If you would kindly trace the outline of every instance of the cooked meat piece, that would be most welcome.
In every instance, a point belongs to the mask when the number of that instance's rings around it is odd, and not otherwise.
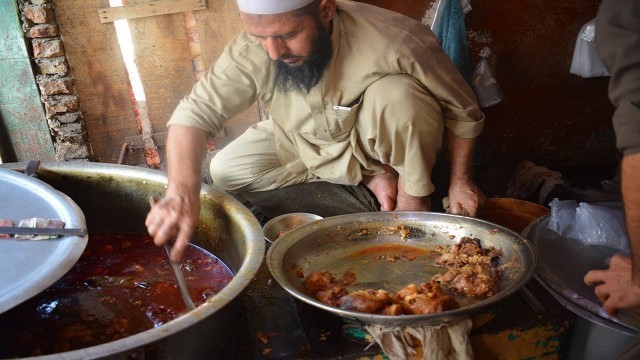
[[[329,289],[335,281],[333,275],[329,272],[313,272],[308,274],[305,280],[305,285],[307,293],[313,295],[320,291]]]
[[[385,290],[375,290],[369,289],[367,290],[360,290],[352,292],[343,297],[342,296],[340,307],[342,309],[368,313],[377,313],[383,309],[389,304],[391,303],[391,297]]]
[[[476,298],[481,297],[485,298],[495,295],[498,290],[498,277],[496,269],[488,266],[476,265],[467,265],[460,268],[450,268],[446,273],[434,276],[433,279],[450,288],[457,294]]]
[[[340,306],[342,298],[348,294],[348,291],[343,287],[339,285],[334,285],[329,288],[324,290],[318,291],[315,295],[316,299],[328,305],[336,307]]]
[[[431,296],[441,296],[445,295],[443,290],[440,284],[433,280],[428,281],[421,284],[419,289],[419,293],[424,294],[428,294]]]
[[[492,296],[496,294],[498,290],[498,280],[502,274],[497,267],[497,261],[502,254],[501,249],[496,249],[492,247],[486,249],[482,248],[479,240],[475,238],[463,237],[458,244],[451,246],[448,253],[443,253],[436,263],[447,267],[447,272],[434,276],[434,280],[446,286],[459,295],[477,298],[484,298]]]
[[[405,301],[405,299],[409,299],[419,293],[419,288],[417,287],[413,284],[409,284],[404,288],[398,291],[396,294],[395,298],[399,300],[400,301]]]
[[[348,270],[344,272],[342,277],[339,281],[339,282],[342,286],[346,286],[350,285],[355,282],[356,278],[355,274],[352,270]]]
[[[355,273],[349,269],[343,275],[341,279],[335,279],[333,275],[329,272],[312,272],[305,278],[305,286],[307,293],[314,296],[318,300],[331,306],[339,306],[341,303],[341,298],[348,294],[346,287],[355,281]]]
[[[430,281],[421,284],[419,288],[411,284],[397,292],[395,298],[403,307],[404,313],[409,314],[424,314],[440,312],[460,307],[456,300],[446,294],[438,283],[434,281]]]
[[[440,296],[430,296],[426,294],[418,294],[409,302],[404,304],[404,310],[406,314],[428,314],[441,312],[460,307],[456,300],[451,297],[446,295]]]
[[[404,314],[404,312],[403,308],[401,304],[390,304],[380,311],[380,314],[385,315],[395,316]]]
[[[312,294],[312,295],[320,291],[329,289],[334,286],[338,286],[345,287],[351,284],[356,280],[355,274],[352,270],[348,270],[343,273],[342,279],[335,279],[333,275],[329,272],[312,272],[308,275],[305,280],[305,285],[307,293]]]
[[[479,239],[467,237],[463,237],[460,241],[456,246],[458,247],[457,252],[461,254],[472,255],[481,254],[482,248]]]
[[[502,254],[501,249],[495,249],[494,247],[486,248],[482,248],[478,238],[463,237],[458,244],[452,245],[448,252],[443,253],[436,262],[439,265],[453,267],[461,267],[468,264],[485,263],[490,264],[498,259]]]

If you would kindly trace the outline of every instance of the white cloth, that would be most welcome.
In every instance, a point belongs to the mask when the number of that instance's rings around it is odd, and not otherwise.
[[[418,353],[411,344],[410,336],[419,341],[422,347],[422,360],[470,360],[474,358],[469,336],[473,321],[469,318],[463,318],[453,323],[447,324],[427,326],[387,327],[376,325],[366,325],[366,329],[373,337],[372,343],[376,342],[391,360],[404,360]]]
[[[276,14],[283,13],[301,8],[313,2],[313,0],[237,0],[238,7],[241,12],[249,14],[261,15]]]

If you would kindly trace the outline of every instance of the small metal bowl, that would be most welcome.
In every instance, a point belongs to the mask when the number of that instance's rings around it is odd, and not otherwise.
[[[272,243],[285,233],[299,226],[321,219],[321,216],[309,213],[287,213],[289,214],[284,214],[271,219],[263,226],[263,231],[265,239],[269,242]]]

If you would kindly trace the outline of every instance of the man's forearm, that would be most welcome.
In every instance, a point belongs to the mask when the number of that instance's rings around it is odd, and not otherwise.
[[[633,270],[633,279],[634,283],[640,286],[640,174],[640,153],[625,156],[622,161],[622,194],[625,212],[627,228],[630,246],[632,254]]]
[[[201,169],[206,150],[206,136],[204,132],[197,128],[179,125],[173,125],[169,127],[167,142],[167,157],[168,167],[169,189],[181,191],[185,190],[199,192],[201,181]]]
[[[469,138],[461,138],[456,136],[449,130],[447,130],[449,154],[450,158],[450,174],[452,182],[460,180],[467,181],[473,181],[473,159],[476,141],[475,138],[467,139]]]

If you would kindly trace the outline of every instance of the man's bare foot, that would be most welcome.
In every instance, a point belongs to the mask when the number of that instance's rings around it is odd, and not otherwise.
[[[431,211],[431,203],[430,196],[415,197],[408,194],[404,191],[404,187],[400,178],[398,180],[398,190],[397,199],[394,211]]]
[[[392,211],[396,206],[396,198],[398,194],[398,176],[396,171],[391,167],[387,165],[384,165],[385,173],[371,176],[364,176],[362,182],[366,186],[373,192],[379,202],[381,211]]]

